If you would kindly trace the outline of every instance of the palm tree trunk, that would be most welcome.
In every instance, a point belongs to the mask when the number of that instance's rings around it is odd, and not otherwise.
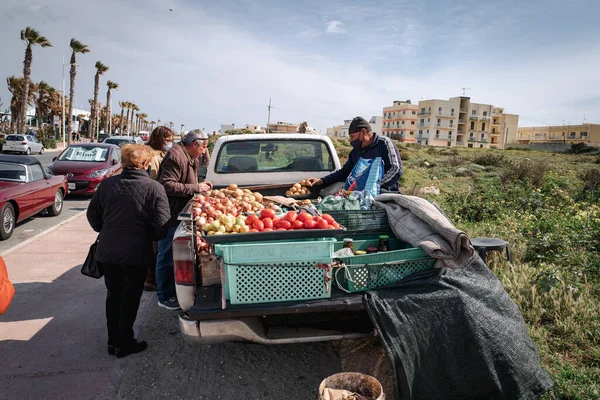
[[[92,143],[97,133],[96,131],[97,126],[96,121],[97,105],[98,101],[99,79],[99,74],[98,71],[95,75],[94,90],[94,97],[93,102],[90,119],[90,132],[91,130],[90,137]]]
[[[127,122],[125,123],[128,134],[129,134],[130,131],[129,126],[129,122],[130,112],[131,110],[128,106],[127,111],[127,117],[125,121]]]
[[[18,133],[24,134],[26,129],[27,107],[28,103],[29,89],[31,70],[32,56],[32,51],[31,44],[28,44],[26,48],[24,63],[23,74],[24,77],[23,82],[23,86],[21,100],[22,107],[21,108],[17,124],[17,129]]]
[[[123,121],[124,115],[124,107],[122,106],[121,114],[119,122],[120,123],[119,132],[120,135],[123,135],[123,131],[124,119]]]
[[[73,52],[71,57],[70,70],[70,98],[68,112],[67,116],[68,120],[67,135],[68,145],[70,145],[72,141],[73,124],[72,117],[73,113],[74,93],[75,88],[76,66],[76,59],[75,52]]]
[[[107,114],[105,132],[109,134],[112,133],[109,131],[111,123],[112,113],[110,102],[111,100],[111,89],[108,89],[107,92]]]

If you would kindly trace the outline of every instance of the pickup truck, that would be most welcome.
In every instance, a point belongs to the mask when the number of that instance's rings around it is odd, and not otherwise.
[[[185,338],[202,343],[218,343],[236,341],[272,344],[311,342],[363,337],[373,335],[373,327],[364,309],[361,294],[333,294],[329,299],[292,302],[237,305],[226,304],[226,309],[222,307],[221,284],[202,280],[202,263],[214,262],[213,268],[218,270],[219,259],[214,256],[200,260],[196,255],[195,239],[190,232],[192,222],[183,220],[177,230],[173,242],[174,267],[177,297],[182,309],[179,316],[179,326]],[[323,177],[340,168],[340,161],[329,137],[312,134],[251,134],[223,136],[216,142],[206,174],[206,180],[212,183],[215,188],[221,188],[233,184],[269,195],[282,195],[294,183],[310,177]]]

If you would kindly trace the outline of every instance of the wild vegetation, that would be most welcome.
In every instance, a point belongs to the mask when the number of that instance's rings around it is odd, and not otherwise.
[[[598,192],[600,188],[600,170],[597,151],[576,149],[572,154],[527,151],[413,147],[398,144],[404,168],[401,189],[403,193],[425,197],[441,206],[457,227],[467,232],[472,237],[498,237],[509,241],[513,255],[513,265],[508,263],[504,254],[497,252],[488,253],[488,265],[501,281],[509,294],[520,308],[540,353],[543,366],[556,382],[555,388],[543,399],[600,399],[600,204]],[[339,152],[343,156],[351,151],[346,141],[335,141]]]

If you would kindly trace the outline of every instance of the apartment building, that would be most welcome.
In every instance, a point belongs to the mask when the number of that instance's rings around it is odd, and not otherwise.
[[[281,121],[277,121],[276,123],[269,123],[267,127],[267,132],[272,133],[297,133],[298,128],[298,124],[289,123]]]
[[[516,143],[518,124],[518,115],[505,113],[503,108],[487,104],[472,103],[470,98],[461,96],[443,100],[436,99],[420,101],[418,105],[417,120],[418,131],[415,142],[426,145],[450,147],[459,146],[473,148],[505,148],[507,143]]]
[[[525,144],[536,143],[584,143],[591,146],[600,146],[600,124],[582,124],[580,125],[566,125],[550,126],[522,127],[518,128],[518,133],[517,142]]]
[[[394,101],[392,105],[383,108],[383,113],[381,134],[388,137],[399,140],[403,142],[415,143],[417,134],[417,115],[418,107],[416,104],[412,104],[410,100],[404,101]]]
[[[369,121],[370,126],[371,124],[372,131],[376,133],[381,135],[382,134],[383,120],[381,116],[372,116],[370,120]]]
[[[326,132],[327,136],[332,137],[337,137],[346,138],[349,136],[348,133],[349,126],[352,120],[351,119],[344,120],[344,125],[337,125],[330,128],[327,128]],[[369,122],[371,126],[372,131],[382,135],[382,129],[383,121],[381,116],[372,116]]]

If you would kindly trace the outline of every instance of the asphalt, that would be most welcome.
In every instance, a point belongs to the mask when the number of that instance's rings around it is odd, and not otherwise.
[[[144,292],[135,328],[138,337],[149,342],[149,348],[145,352],[120,359],[107,355],[104,311],[105,291],[104,282],[80,275],[79,269],[96,234],[91,230],[83,214],[9,251],[3,256],[17,293],[9,309],[0,319],[0,398],[11,399],[252,399],[316,399],[319,384],[325,377],[341,371],[341,361],[332,343],[271,346],[247,344],[199,345],[185,343],[178,329],[177,314],[158,307],[154,293]]]

